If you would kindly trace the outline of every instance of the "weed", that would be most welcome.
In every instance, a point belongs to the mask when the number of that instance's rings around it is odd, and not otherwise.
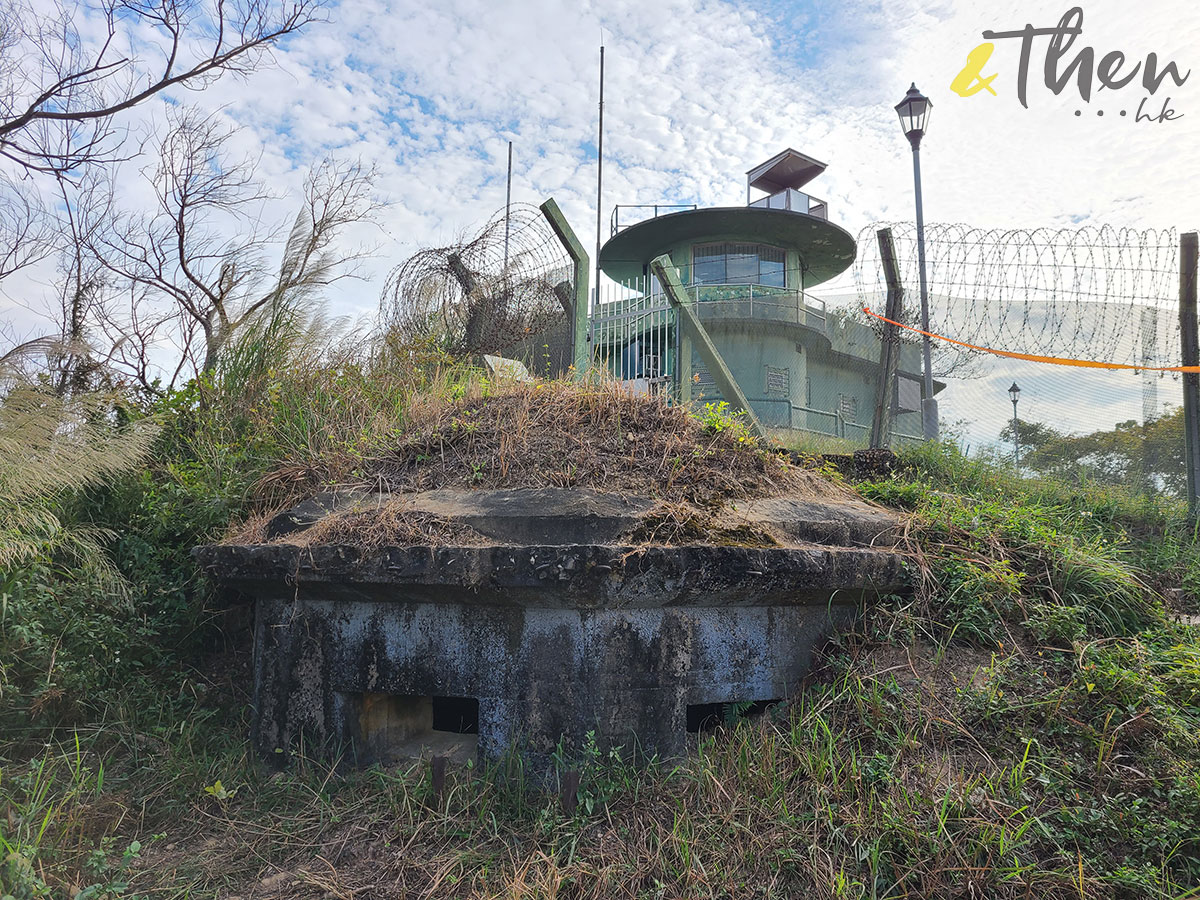
[[[277,889],[324,896],[603,897],[1184,897],[1200,884],[1200,630],[1166,621],[1160,594],[1200,586],[1200,552],[1178,504],[1104,488],[1027,480],[938,446],[905,451],[895,477],[854,486],[863,496],[906,512],[913,594],[881,598],[855,633],[831,641],[809,679],[777,713],[708,734],[687,758],[639,765],[594,740],[554,756],[558,770],[581,772],[577,816],[564,817],[558,796],[540,789],[518,756],[450,771],[436,797],[424,763],[356,771],[297,752],[288,771],[272,774],[249,757],[243,738],[248,726],[234,651],[221,646],[226,689],[194,667],[214,645],[213,616],[186,554],[237,516],[272,508],[318,488],[347,484],[394,487],[552,485],[656,491],[655,538],[712,538],[711,500],[790,491],[837,498],[848,489],[791,467],[749,439],[728,409],[713,403],[697,418],[602,383],[496,386],[431,344],[401,345],[392,335],[370,350],[313,341],[299,322],[279,319],[246,332],[209,378],[164,399],[151,411],[165,424],[145,469],[57,500],[63,524],[120,531],[106,551],[130,587],[124,602],[108,602],[70,559],[36,553],[0,576],[0,897],[209,896]],[[444,522],[411,519],[397,506],[374,518],[331,517],[322,540],[437,540]]]

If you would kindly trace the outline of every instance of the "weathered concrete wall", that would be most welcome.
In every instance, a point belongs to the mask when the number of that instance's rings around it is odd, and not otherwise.
[[[272,544],[197,548],[196,557],[208,574],[256,599],[254,744],[265,758],[283,764],[297,747],[324,752],[344,750],[361,763],[407,753],[438,737],[432,730],[443,698],[478,700],[476,751],[488,760],[515,748],[542,775],[559,743],[570,754],[594,731],[599,746],[673,757],[686,750],[688,706],[785,698],[798,686],[825,636],[846,625],[872,596],[897,589],[904,581],[900,557],[890,550],[897,522],[883,510],[847,500],[815,501],[780,497],[745,502],[737,513],[747,525],[769,526],[787,546],[628,546],[617,543],[555,543],[363,549],[349,546]],[[411,509],[435,512],[456,522],[476,522],[480,535],[612,540],[650,508],[645,499],[557,489],[513,491],[433,491],[408,497]],[[337,502],[311,502],[281,523],[301,528]]]
[[[362,739],[361,712],[345,695],[389,694],[421,698],[447,696],[479,699],[479,753],[495,759],[511,746],[530,759],[544,762],[562,739],[567,750],[577,749],[588,731],[595,731],[602,747],[621,746],[648,754],[679,755],[685,751],[687,705],[788,697],[808,669],[813,648],[834,629],[847,625],[857,608],[848,602],[814,606],[652,608],[595,610],[408,602],[358,601],[281,597],[259,600],[255,696],[258,714],[254,741],[266,757],[291,749],[303,735],[310,747],[343,743],[368,760],[381,752]]]

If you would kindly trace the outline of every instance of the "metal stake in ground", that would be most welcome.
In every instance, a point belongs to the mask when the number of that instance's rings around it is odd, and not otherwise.
[[[1183,233],[1180,238],[1180,313],[1182,366],[1200,366],[1200,335],[1198,331],[1197,307],[1198,236],[1197,232]],[[1200,373],[1183,373],[1183,386],[1184,436],[1189,518],[1195,522],[1200,511],[1200,426]]]
[[[877,449],[889,447],[893,405],[892,401],[900,352],[899,327],[890,323],[900,321],[903,298],[903,293],[895,251],[893,236],[890,228],[883,228],[876,233],[887,284],[886,318],[892,321],[884,323],[881,341],[881,357],[875,409],[872,425],[870,448]]]
[[[581,781],[581,772],[577,770],[571,770],[563,773],[560,795],[560,802],[564,815],[568,817],[574,816],[578,803],[578,792]]]
[[[440,804],[444,791],[448,760],[446,756],[436,755],[430,761],[431,783],[431,792],[435,804]]]

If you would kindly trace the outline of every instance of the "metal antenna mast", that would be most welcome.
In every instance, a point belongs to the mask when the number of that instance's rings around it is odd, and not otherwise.
[[[509,239],[511,204],[512,172],[513,141],[508,141],[508,160],[507,183],[505,215],[504,267],[504,271],[507,272],[509,256]]]
[[[597,193],[597,219],[595,273],[594,308],[599,306],[600,266],[600,257],[602,226],[602,184],[603,150],[604,77],[604,45],[600,46],[599,119],[597,148],[598,158]]]

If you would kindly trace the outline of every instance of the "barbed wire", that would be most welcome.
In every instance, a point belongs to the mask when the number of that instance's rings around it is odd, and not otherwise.
[[[1178,236],[1175,230],[1094,227],[1015,230],[983,229],[961,224],[932,224],[925,227],[925,252],[931,331],[991,348],[1049,356],[1083,358],[1145,366],[1168,366],[1180,363],[1178,314]],[[878,223],[860,231],[854,274],[860,305],[876,306],[887,288],[875,233],[884,226],[892,229],[905,296],[903,322],[916,322],[919,307],[917,233],[913,223]],[[939,348],[942,369],[959,351],[944,345]]]
[[[444,341],[450,351],[458,354],[503,353],[513,347],[536,340],[562,325],[565,318],[563,300],[574,296],[570,259],[537,206],[518,202],[495,213],[476,234],[448,247],[422,249],[391,271],[383,289],[380,302],[382,322],[408,340],[432,337]]]

